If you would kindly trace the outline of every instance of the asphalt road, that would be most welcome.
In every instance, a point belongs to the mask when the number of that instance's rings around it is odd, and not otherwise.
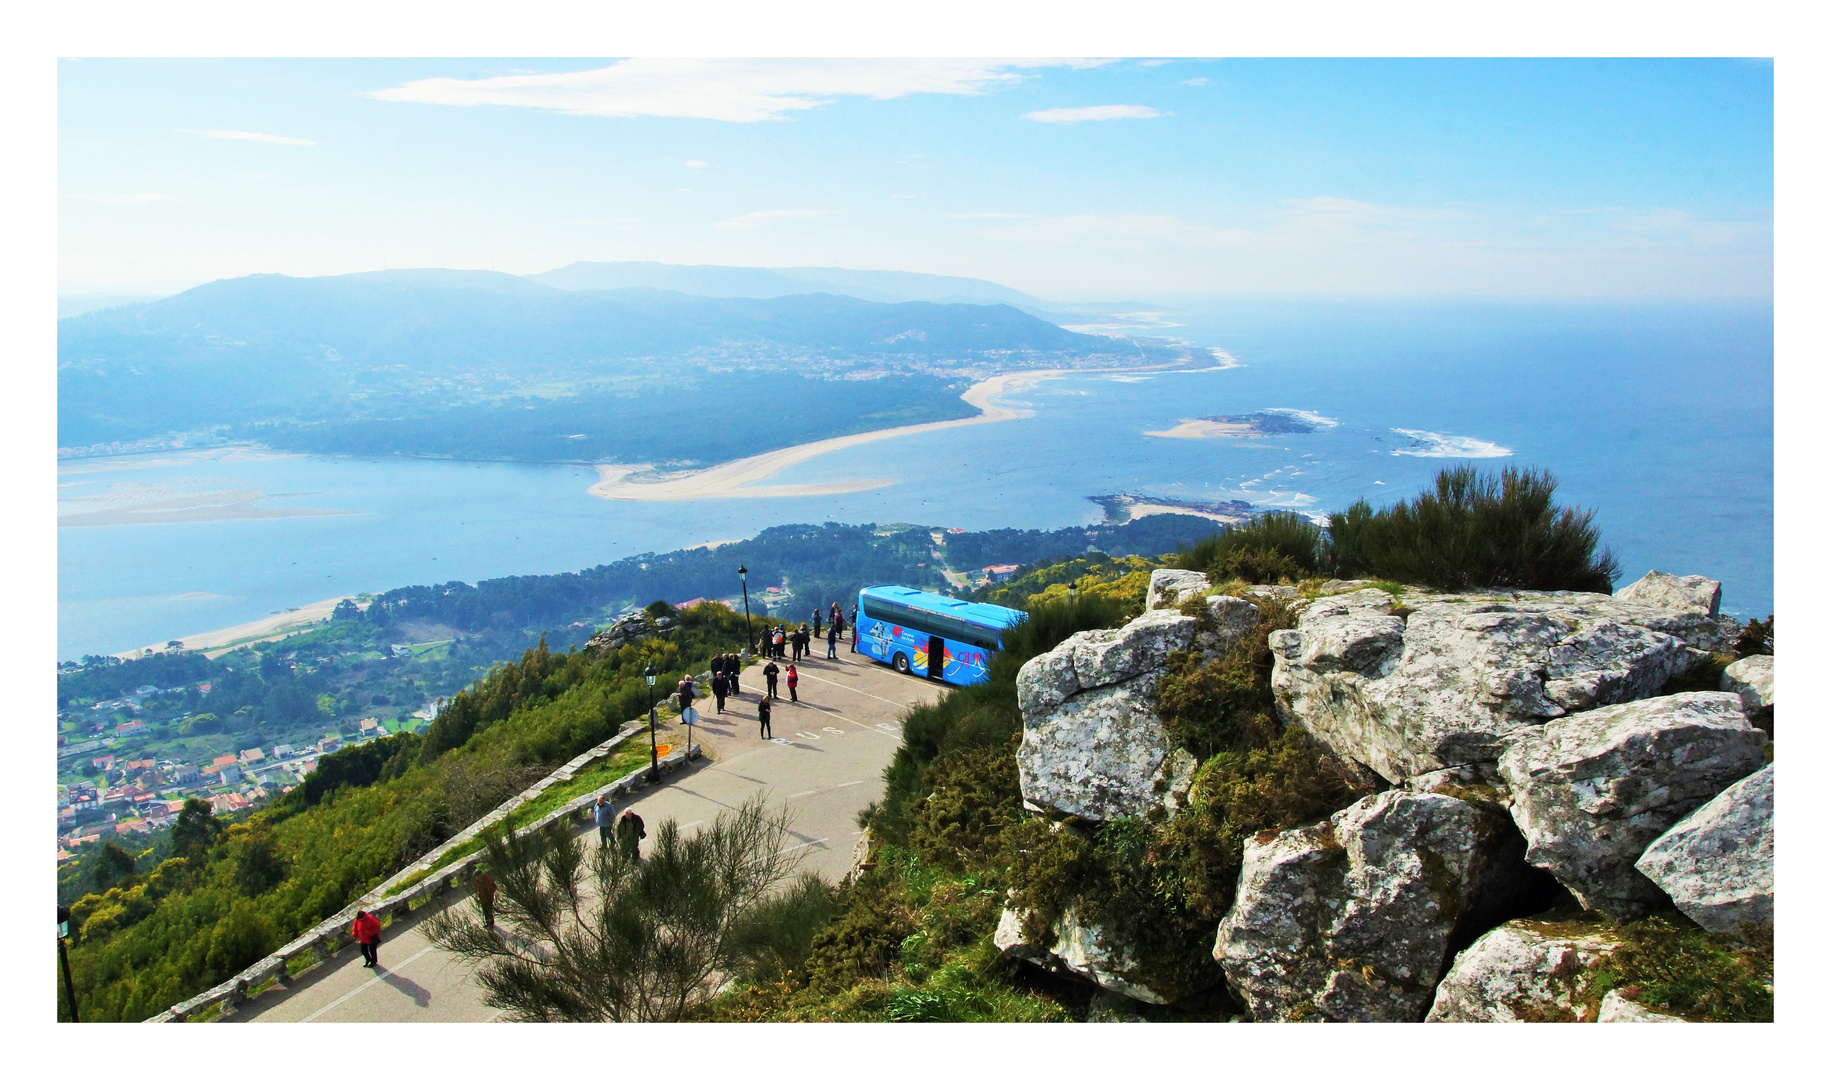
[[[839,661],[816,659],[800,665],[799,704],[789,703],[784,685],[772,716],[773,740],[759,739],[755,706],[763,680],[756,667],[744,672],[741,697],[728,699],[724,715],[714,715],[709,699],[693,738],[706,746],[711,761],[659,788],[649,788],[628,804],[644,818],[652,840],[660,822],[672,817],[690,830],[764,790],[772,803],[791,807],[791,847],[805,853],[802,865],[835,882],[848,868],[861,831],[854,820],[859,811],[882,795],[882,772],[900,742],[902,715],[911,704],[936,701],[941,687],[843,652]],[[248,1004],[232,1021],[269,1022],[476,1022],[497,1019],[497,1011],[484,1004],[468,963],[431,946],[419,929],[430,906],[385,931],[377,969],[365,969],[354,946],[302,976],[289,994],[271,992]],[[674,724],[662,736],[672,744],[684,740],[685,728]],[[465,892],[451,903],[471,903]]]

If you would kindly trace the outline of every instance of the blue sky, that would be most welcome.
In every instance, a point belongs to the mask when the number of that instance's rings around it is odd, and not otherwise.
[[[579,260],[630,259],[744,265],[834,265],[981,276],[1052,299],[1167,298],[1207,293],[1762,298],[1773,292],[1773,67],[1748,61],[1209,61],[1004,64],[991,61],[143,61],[62,61],[58,81],[59,278],[66,291],[177,287],[253,272],[316,274],[408,266],[480,267],[529,274]]]

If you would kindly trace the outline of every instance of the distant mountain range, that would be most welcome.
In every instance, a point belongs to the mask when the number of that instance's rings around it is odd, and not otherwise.
[[[810,293],[825,293],[884,303],[923,301],[935,303],[1000,304],[1036,308],[1043,302],[1017,290],[980,279],[891,271],[855,270],[831,267],[755,268],[704,265],[681,265],[650,262],[577,262],[562,268],[529,276],[530,280],[569,291],[599,291],[638,287],[658,288],[705,297],[764,299]]]
[[[514,404],[524,410],[583,394],[656,395],[714,370],[782,371],[804,376],[958,374],[994,368],[1176,361],[1179,350],[1072,332],[1002,303],[879,302],[818,291],[759,298],[701,296],[649,287],[565,289],[530,278],[495,272],[424,269],[309,278],[263,275],[216,281],[155,302],[91,312],[59,321],[59,444],[70,447],[264,423],[336,423],[440,415],[457,406]],[[988,282],[885,273],[868,279],[919,288],[1002,288]],[[555,273],[576,283],[606,280],[639,264],[578,264]]]

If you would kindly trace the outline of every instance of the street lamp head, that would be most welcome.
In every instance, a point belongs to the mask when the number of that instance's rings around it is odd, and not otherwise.
[[[1076,582],[1070,581],[1068,584],[1068,595],[1071,601],[1076,598],[1077,590]]]
[[[747,568],[741,564],[738,571],[741,583],[745,581],[747,574]]]
[[[643,674],[648,685],[652,687],[655,683],[658,672],[651,661],[646,667]]]

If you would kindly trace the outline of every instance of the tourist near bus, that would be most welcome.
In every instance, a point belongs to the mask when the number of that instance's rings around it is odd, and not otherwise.
[[[786,682],[791,702],[798,703],[797,687],[799,678],[795,663],[791,661],[786,670]]]

